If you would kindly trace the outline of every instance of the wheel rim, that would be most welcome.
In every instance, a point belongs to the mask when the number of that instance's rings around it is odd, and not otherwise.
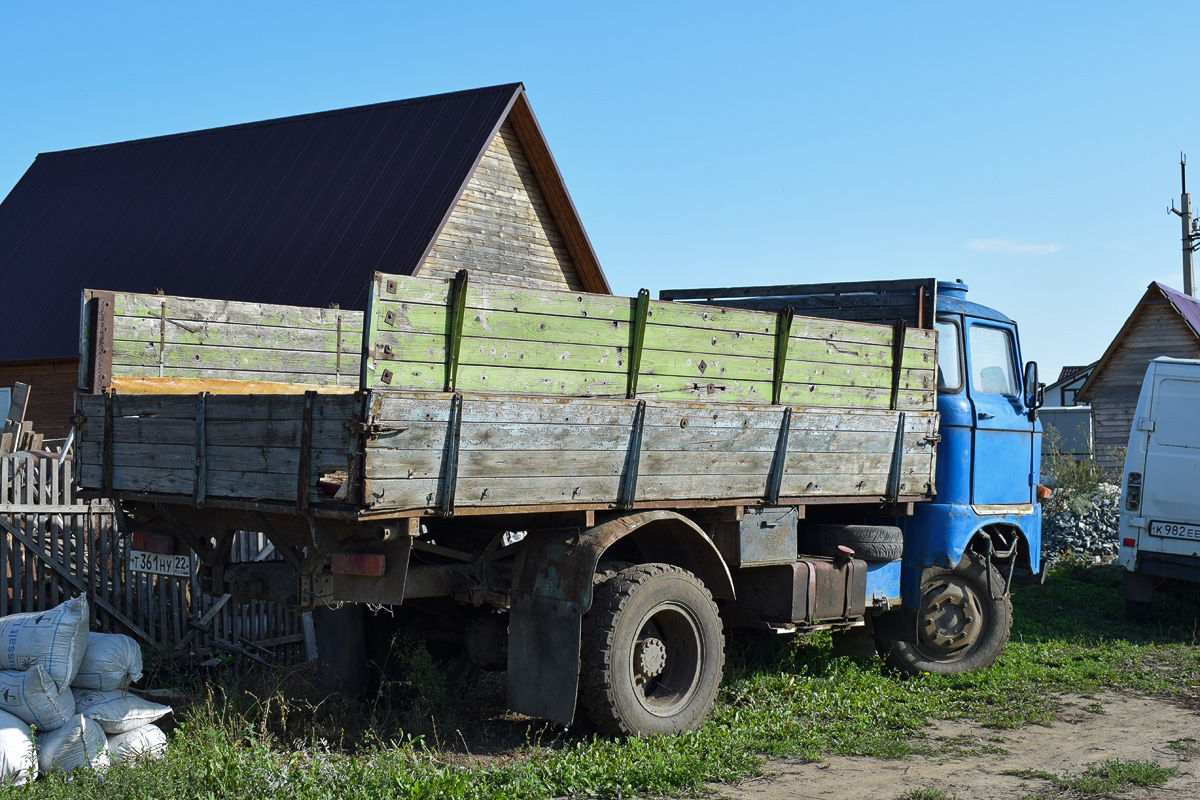
[[[965,656],[979,641],[987,626],[987,612],[974,587],[959,576],[950,575],[940,578],[925,590],[922,599],[921,617],[918,632],[920,648],[937,659],[944,660]]]
[[[627,666],[634,696],[646,711],[660,717],[672,717],[686,707],[695,693],[700,680],[701,670],[702,637],[697,617],[688,607],[673,602],[658,604],[643,617],[629,654]]]

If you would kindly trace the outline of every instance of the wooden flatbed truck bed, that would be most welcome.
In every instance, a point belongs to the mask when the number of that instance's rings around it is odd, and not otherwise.
[[[214,593],[284,601],[306,609],[348,602],[400,605],[405,614],[432,617],[482,663],[506,665],[513,708],[566,723],[573,717],[581,668],[584,704],[605,731],[651,732],[694,728],[706,716],[719,682],[721,623],[784,630],[861,627],[867,614],[899,603],[898,529],[880,527],[883,545],[870,564],[845,544],[845,521],[902,516],[935,493],[937,336],[932,326],[933,281],[904,284],[909,306],[893,325],[801,317],[789,307],[763,311],[585,294],[476,284],[462,271],[452,282],[376,274],[365,313],[94,291],[84,292],[77,422],[79,485],[118,499],[129,529],[166,534],[196,552]],[[286,559],[283,564],[226,564],[232,531],[262,530]],[[361,669],[339,661],[339,646],[326,635],[321,652],[351,692],[362,683]],[[625,640],[596,664],[580,660],[580,637]],[[642,625],[620,610],[590,613],[595,592],[617,596],[616,609],[646,606]],[[343,635],[363,635],[358,606],[336,623]]]

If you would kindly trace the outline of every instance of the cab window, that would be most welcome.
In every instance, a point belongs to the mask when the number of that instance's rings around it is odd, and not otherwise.
[[[969,348],[972,391],[987,394],[995,394],[1013,397],[1017,396],[1017,385],[1015,373],[1011,337],[1008,331],[996,328],[974,325],[970,328]]]
[[[958,326],[955,322],[948,320],[937,320],[935,326],[938,336],[938,392],[952,393],[960,391],[962,387],[962,368],[961,347]]]

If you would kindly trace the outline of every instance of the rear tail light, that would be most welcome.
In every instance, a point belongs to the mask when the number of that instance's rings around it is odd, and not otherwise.
[[[132,535],[132,548],[136,550],[168,555],[174,553],[174,545],[172,537],[162,534],[145,531],[135,531]]]
[[[1132,472],[1127,475],[1125,498],[1125,508],[1129,511],[1138,511],[1140,506],[1142,483],[1142,476],[1140,473]]]
[[[1134,547],[1136,544],[1136,540],[1133,538],[1124,538],[1122,542],[1123,546],[1128,547]]]
[[[385,574],[385,557],[381,554],[362,554],[332,553],[331,558],[331,573],[336,574],[381,577]]]

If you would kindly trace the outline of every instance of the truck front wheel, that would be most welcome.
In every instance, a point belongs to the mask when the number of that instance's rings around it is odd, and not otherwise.
[[[948,674],[967,672],[988,667],[998,660],[1008,640],[1012,621],[1011,601],[1007,594],[997,600],[991,592],[1002,592],[1005,584],[998,571],[981,554],[967,553],[964,564],[958,568],[929,568],[924,573],[921,586],[922,596],[915,643],[899,642],[881,643],[880,651],[891,665],[909,675],[925,673]],[[989,593],[988,570],[992,573]]]
[[[667,564],[643,564],[622,569],[595,587],[592,608],[583,620],[581,659],[581,701],[599,731],[611,735],[669,734],[698,729],[713,706],[722,676],[724,655],[722,626],[717,607],[702,582],[686,570]]]

